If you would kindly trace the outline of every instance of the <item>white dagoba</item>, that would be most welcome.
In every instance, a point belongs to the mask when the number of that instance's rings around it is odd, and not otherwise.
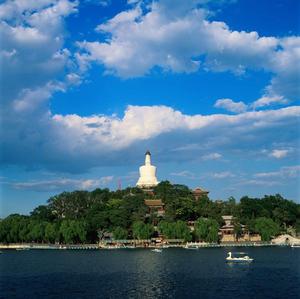
[[[156,167],[152,165],[151,164],[151,154],[148,150],[145,154],[145,165],[141,166],[139,169],[140,176],[136,186],[142,188],[148,188],[155,187],[159,182],[157,181],[156,174]]]

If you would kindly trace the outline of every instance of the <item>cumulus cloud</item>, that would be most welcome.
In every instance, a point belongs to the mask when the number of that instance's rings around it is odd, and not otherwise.
[[[23,190],[41,191],[45,191],[50,192],[48,191],[75,190],[90,190],[101,187],[105,186],[113,180],[113,176],[106,176],[99,179],[68,179],[64,178],[52,180],[47,180],[22,182],[12,183],[12,187],[16,189]]]
[[[181,112],[166,106],[128,106],[122,119],[115,117],[100,116],[82,117],[75,115],[53,115],[54,122],[71,130],[78,134],[90,135],[115,148],[120,148],[125,147],[138,140],[144,140],[152,138],[162,134],[177,130],[183,130],[187,131],[194,130],[198,130],[225,125],[235,127],[239,125],[243,125],[251,127],[270,125],[267,123],[272,122],[277,119],[293,117],[300,115],[300,107],[289,107],[278,110],[273,110],[254,112],[248,112],[234,116],[232,115],[215,114],[209,115],[197,115],[191,116],[183,114]],[[264,117],[268,119],[268,122],[264,121]]]
[[[107,73],[111,73],[124,78],[142,76],[149,73],[155,67],[160,67],[163,71],[182,72],[188,73],[198,71],[200,68],[213,71],[230,71],[236,74],[242,74],[249,69],[256,70],[263,70],[274,74],[269,86],[266,88],[267,96],[275,96],[280,95],[295,99],[299,95],[300,43],[300,37],[287,37],[283,38],[269,37],[262,37],[256,32],[233,31],[223,22],[209,21],[207,17],[208,11],[198,6],[204,1],[174,1],[163,0],[156,1],[142,9],[143,2],[139,2],[130,9],[122,12],[105,22],[98,25],[96,29],[101,35],[98,41],[82,41],[78,43],[80,50],[77,57],[82,66],[87,67],[91,61],[95,61],[105,66]],[[239,110],[243,109],[241,104]]]
[[[238,113],[244,112],[246,111],[248,106],[244,103],[242,101],[238,102],[234,102],[233,100],[226,98],[228,99],[218,99],[215,104],[214,106],[217,108],[222,108],[226,110],[231,112]]]
[[[59,0],[26,1],[18,0],[16,1],[8,1],[0,5],[0,33],[1,37],[0,58],[0,63],[1,73],[4,74],[0,79],[2,102],[8,102],[20,96],[20,94],[25,90],[40,88],[47,84],[56,77],[60,77],[72,69],[71,54],[69,50],[64,47],[65,32],[64,27],[64,18],[69,15],[76,12],[77,1]]]
[[[74,69],[71,52],[64,47],[64,17],[77,11],[77,2],[65,0],[43,1],[10,1],[0,5],[0,15],[2,19],[0,29],[2,37],[1,50],[1,70],[6,75],[1,77],[1,90],[5,104],[2,103],[1,162],[5,165],[18,165],[32,168],[39,167],[60,171],[79,172],[98,166],[127,163],[136,159],[136,151],[144,152],[145,148],[155,148],[161,160],[195,159],[200,156],[204,159],[218,159],[220,154],[216,153],[219,148],[228,149],[262,147],[273,140],[294,143],[298,133],[300,108],[294,106],[273,110],[239,112],[238,115],[217,114],[207,115],[188,115],[167,106],[128,106],[122,117],[107,115],[92,115],[83,117],[75,114],[64,115],[53,114],[49,108],[49,102],[54,92],[66,90],[70,85],[80,84],[81,79]],[[202,67],[217,71],[226,70],[242,73],[247,67],[262,68],[269,68],[269,57],[273,55],[281,41],[275,38],[264,38],[255,33],[231,31],[224,23],[206,21],[206,11],[198,8],[193,9],[194,3],[187,1],[180,1],[168,10],[165,2],[155,2],[146,9],[134,3],[132,9],[121,13],[96,28],[100,34],[104,33],[107,37],[104,42],[83,42],[79,44],[83,52],[78,53],[78,59],[82,66],[95,60],[105,65],[108,71],[123,77],[129,77],[143,75],[151,70],[155,65],[167,71],[182,72],[193,72]],[[285,39],[274,63],[278,63],[274,80],[280,80],[279,72],[290,74],[288,68],[296,70],[293,55],[287,54],[286,48],[292,48],[291,53],[297,52],[297,38],[291,40]],[[196,155],[185,155],[187,151],[196,151]],[[289,67],[285,70],[285,60],[289,61]],[[207,55],[205,60],[198,58],[203,54]],[[278,136],[274,136],[274,129],[278,131]]]
[[[201,150],[204,156],[215,159],[219,157],[218,153],[212,152],[217,146],[224,149],[245,147],[251,149],[251,148],[264,145],[274,138],[274,129],[284,130],[288,128],[290,134],[284,134],[280,137],[276,135],[276,141],[289,142],[296,138],[299,123],[300,107],[289,107],[276,110],[252,111],[235,115],[218,114],[206,115],[187,115],[166,106],[128,106],[121,119],[115,116],[95,115],[83,118],[77,115],[53,115],[47,110],[41,110],[38,115],[23,109],[15,110],[15,119],[5,118],[4,125],[5,139],[4,137],[2,161],[6,163],[29,165],[40,165],[47,168],[53,167],[67,171],[73,171],[86,169],[110,163],[123,163],[133,159],[138,148],[144,152],[145,147],[159,148],[161,152],[169,153],[165,159],[172,159],[172,150],[184,145],[187,141],[192,139],[201,141]],[[175,150],[173,159],[184,158],[184,149],[179,156]],[[198,155],[188,155],[188,159],[196,159]],[[28,112],[34,122],[27,122]],[[122,158],[126,152],[128,155],[126,161]]]

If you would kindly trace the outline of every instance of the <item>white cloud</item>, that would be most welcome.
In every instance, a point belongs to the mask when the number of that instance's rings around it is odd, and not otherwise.
[[[294,166],[288,166],[282,167],[277,171],[270,172],[266,172],[256,173],[254,176],[257,178],[272,179],[276,178],[285,179],[296,178],[300,179],[300,165],[296,165]]]
[[[271,157],[275,157],[273,158],[280,159],[286,157],[290,151],[291,150],[285,149],[275,149],[268,155]]]
[[[7,1],[1,4],[0,7],[0,18],[6,20],[13,19],[11,18],[19,17],[23,14],[26,13],[30,13],[36,10],[40,10],[50,5],[52,5],[56,3],[58,1],[54,0],[38,0],[40,1],[32,0],[17,0],[13,1]]]
[[[83,41],[78,43],[81,53],[77,56],[82,66],[87,66],[92,60],[104,65],[108,73],[112,73],[124,78],[142,76],[149,73],[156,65],[165,71],[180,72],[195,72],[201,68],[214,71],[229,71],[242,75],[247,69],[262,70],[275,74],[267,89],[266,97],[281,95],[295,99],[299,93],[299,88],[300,50],[300,37],[294,37],[279,38],[273,37],[260,37],[258,32],[233,31],[225,23],[207,20],[207,11],[200,8],[198,4],[204,1],[174,1],[161,0],[148,5],[146,10],[142,10],[140,1],[129,10],[121,12],[111,19],[97,26],[97,30],[104,34],[106,38],[104,42],[102,37],[97,41]],[[239,112],[243,109],[240,104]]]
[[[61,76],[71,71],[74,65],[71,61],[71,53],[64,46],[65,33],[64,24],[64,17],[76,12],[77,1],[55,0],[28,1],[18,0],[16,1],[8,1],[0,5],[0,33],[1,37],[0,58],[0,66],[2,75],[0,81],[3,102],[8,102],[22,96],[25,90],[40,88],[46,85],[57,76]]]
[[[276,104],[287,104],[290,102],[282,96],[264,96],[262,97],[254,102],[253,102],[251,106],[255,109],[257,108],[264,107]]]
[[[282,185],[282,182],[276,181],[268,181],[260,179],[250,179],[248,180],[244,180],[238,183],[237,185],[250,185],[257,186],[270,187],[275,186]]]
[[[135,162],[137,150],[144,151],[146,145],[157,150],[166,159],[194,159],[200,156],[204,159],[216,159],[220,158],[216,150],[227,148],[263,147],[274,140],[295,142],[300,113],[300,108],[294,106],[275,110],[251,111],[234,115],[221,114],[205,115],[189,115],[165,106],[128,106],[122,118],[108,115],[94,115],[83,117],[75,114],[69,115],[54,114],[49,110],[51,96],[57,91],[64,91],[69,85],[80,84],[81,79],[74,69],[70,51],[64,48],[64,27],[63,18],[76,11],[77,2],[64,0],[42,1],[27,1],[7,2],[0,6],[0,14],[3,20],[0,25],[2,39],[1,48],[1,70],[5,76],[1,76],[1,85],[5,104],[1,103],[3,124],[1,132],[2,148],[1,162],[6,165],[20,165],[72,172],[77,172],[101,165]],[[199,69],[202,63],[204,68],[241,72],[248,66],[267,68],[269,58],[280,42],[274,38],[261,38],[255,33],[238,32],[232,31],[223,23],[205,21],[205,11],[199,9],[191,10],[191,1],[179,4],[168,10],[165,6],[156,2],[144,14],[138,5],[127,13],[122,13],[97,28],[108,36],[105,42],[91,43],[85,42],[80,45],[87,50],[78,57],[83,64],[94,59],[104,64],[108,70],[124,77],[143,75],[156,66],[176,72],[191,72]],[[277,75],[296,67],[291,53],[297,51],[297,39],[284,39],[284,45],[278,58]],[[273,136],[277,127],[290,133]],[[197,150],[199,155],[185,155],[188,150]],[[207,53],[207,59],[201,62],[197,56]],[[57,76],[64,77],[63,81],[54,81]],[[294,48],[288,54],[284,47]],[[285,71],[285,56],[289,63]]]
[[[300,114],[300,107],[289,107],[278,110],[273,110],[254,112],[248,112],[234,116],[235,115],[223,115],[219,114],[211,115],[197,115],[191,116],[182,114],[181,112],[165,106],[128,106],[122,119],[112,116],[113,117],[101,116],[81,117],[77,115],[53,115],[53,122],[70,130],[78,139],[79,135],[90,136],[113,148],[123,148],[138,140],[146,140],[162,134],[178,130],[183,130],[187,131],[194,130],[202,130],[224,126],[229,127],[236,128],[240,125],[249,126],[248,131],[251,127],[262,126],[260,127],[268,126],[277,119],[288,117],[293,117]],[[266,123],[264,117],[268,120]]]
[[[246,111],[248,106],[244,103],[242,101],[238,102],[234,102],[233,100],[229,99],[218,99],[215,104],[214,106],[217,108],[222,108],[231,112],[238,113],[244,112]]]
[[[90,190],[101,187],[105,186],[113,180],[113,176],[106,176],[99,179],[68,179],[64,178],[52,180],[47,180],[23,182],[12,183],[12,187],[16,189],[24,190],[43,191],[49,191],[82,190]]]
[[[296,136],[300,113],[300,107],[289,107],[276,110],[252,111],[235,115],[218,114],[208,115],[186,115],[169,107],[163,106],[128,106],[122,118],[104,115],[95,115],[87,117],[82,117],[78,115],[53,115],[47,109],[47,94],[36,111],[29,109],[31,101],[36,104],[36,94],[28,92],[24,95],[25,99],[19,99],[13,111],[14,118],[10,118],[11,112],[3,114],[3,135],[2,158],[4,163],[45,167],[49,169],[53,167],[65,171],[74,172],[106,164],[124,162],[124,154],[129,155],[126,160],[136,159],[136,151],[145,151],[145,146],[158,149],[162,152],[168,153],[168,159],[199,159],[199,154],[209,159],[218,159],[220,154],[213,151],[217,148],[228,149],[244,147],[251,148],[263,147],[276,138],[276,142],[292,142]],[[197,154],[187,156],[184,147],[189,140],[197,140],[201,146],[196,148]],[[274,136],[275,128],[288,128],[291,135]],[[182,151],[174,151],[174,148],[182,148]]]

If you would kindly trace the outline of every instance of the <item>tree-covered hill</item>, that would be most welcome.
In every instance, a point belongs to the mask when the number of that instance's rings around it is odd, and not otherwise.
[[[242,197],[238,202],[232,197],[225,201],[212,201],[206,195],[196,200],[192,192],[186,185],[172,185],[167,180],[159,184],[150,194],[137,188],[128,188],[123,190],[113,191],[106,189],[97,189],[91,192],[85,191],[64,192],[49,199],[46,205],[39,206],[32,211],[29,216],[13,214],[0,221],[0,242],[12,243],[17,242],[32,242],[91,243],[97,242],[99,234],[110,231],[116,239],[125,239],[129,238],[146,239],[157,234],[154,229],[154,224],[165,237],[213,241],[217,241],[218,235],[218,228],[223,224],[222,215],[234,215],[236,230],[238,234],[240,224],[246,225],[251,232],[259,232],[266,241],[273,235],[285,232],[295,232],[300,233],[300,205],[290,200],[285,199],[278,194],[256,198]],[[149,213],[148,208],[144,203],[144,199],[160,199],[164,202],[165,214],[163,218],[154,213]],[[187,221],[196,221],[194,233],[192,235],[187,225]]]

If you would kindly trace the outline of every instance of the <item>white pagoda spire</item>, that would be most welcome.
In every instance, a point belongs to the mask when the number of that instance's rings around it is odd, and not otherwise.
[[[141,188],[148,188],[155,187],[158,183],[156,176],[156,167],[152,165],[151,164],[151,155],[150,151],[147,151],[145,154],[145,165],[141,166],[139,169],[140,176],[138,181],[136,185]]]

